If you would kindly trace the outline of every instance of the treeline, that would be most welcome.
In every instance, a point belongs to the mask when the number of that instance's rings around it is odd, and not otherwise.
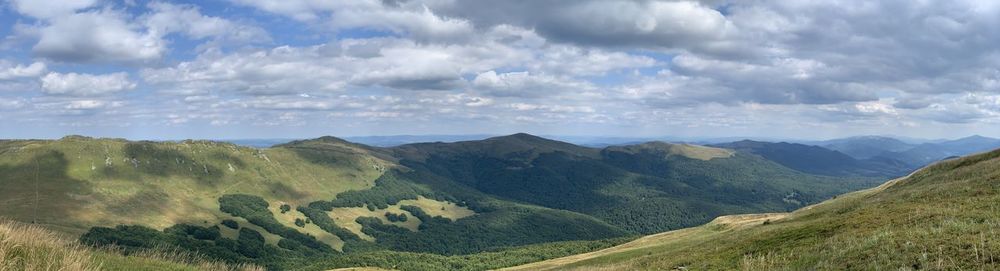
[[[279,248],[273,245],[266,244],[263,237],[260,233],[248,228],[241,228],[236,240],[222,237],[217,226],[208,227],[180,224],[161,231],[142,226],[131,226],[121,225],[113,228],[103,227],[94,227],[80,237],[80,243],[96,247],[112,247],[118,249],[126,255],[142,251],[169,249],[177,249],[189,252],[209,258],[230,263],[252,263],[267,267],[272,270],[282,270],[281,262],[286,258],[299,258],[311,256],[315,254]]]
[[[514,247],[496,247],[488,251],[472,254],[451,256],[423,253],[390,251],[382,249],[344,253],[331,253],[315,254],[282,248],[264,243],[264,238],[260,233],[248,228],[240,228],[238,238],[234,240],[222,237],[218,227],[202,227],[182,224],[160,231],[141,226],[120,226],[113,228],[95,227],[81,237],[81,243],[98,247],[114,246],[126,254],[146,250],[169,249],[179,249],[192,252],[198,255],[231,263],[254,263],[266,267],[270,270],[328,270],[334,268],[366,266],[402,270],[484,270],[500,268],[593,251],[617,245],[631,240],[631,238],[619,238],[588,241],[566,241]]]

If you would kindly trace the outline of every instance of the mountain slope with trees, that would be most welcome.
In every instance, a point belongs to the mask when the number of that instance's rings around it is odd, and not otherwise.
[[[1000,189],[997,182],[1000,177],[1000,150],[941,162],[875,188],[848,194],[786,214],[766,214],[723,217],[703,226],[654,235],[606,250],[520,266],[510,270],[669,270],[678,269],[701,270],[876,270],[880,269],[991,270],[1000,268],[1000,244],[995,229],[1000,220],[995,211],[1000,200]]]

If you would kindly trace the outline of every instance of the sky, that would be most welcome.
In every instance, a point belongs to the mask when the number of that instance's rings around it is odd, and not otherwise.
[[[110,0],[0,0],[0,138],[57,138],[69,134],[140,139],[223,138],[303,138],[330,135],[341,136],[447,134],[503,134],[521,132],[550,135],[715,137],[754,136],[818,139],[870,134],[930,138],[953,138],[976,134],[1000,137],[1000,21],[1000,1],[925,1],[921,0],[839,1],[706,0],[700,1],[518,0],[363,0],[341,1],[297,0],[114,1]]]

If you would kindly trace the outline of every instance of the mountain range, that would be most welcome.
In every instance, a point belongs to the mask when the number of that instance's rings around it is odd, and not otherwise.
[[[80,243],[94,247],[115,246],[127,253],[170,247],[232,264],[256,264],[272,270],[325,270],[338,267],[375,266],[413,270],[465,269],[478,270],[510,266],[614,246],[638,236],[702,225],[722,215],[792,211],[845,193],[874,186],[888,179],[906,174],[915,166],[879,155],[863,159],[822,147],[793,143],[742,141],[706,146],[655,141],[595,148],[524,134],[516,134],[480,140],[407,144],[391,147],[370,146],[332,137],[293,141],[266,148],[244,147],[230,143],[195,140],[160,142],[69,136],[59,140],[0,140],[0,201],[3,205],[0,216],[80,237]],[[937,146],[939,156],[979,151],[996,140],[976,137],[961,140],[917,145],[900,153]]]

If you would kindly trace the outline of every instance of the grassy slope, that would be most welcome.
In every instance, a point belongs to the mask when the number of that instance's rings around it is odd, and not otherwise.
[[[177,261],[183,257],[162,253],[147,253],[141,256],[123,256],[118,254],[84,248],[56,233],[36,226],[7,221],[0,221],[0,270],[4,271],[11,270],[64,270],[68,271],[113,270],[157,270],[168,271],[172,270],[181,271],[238,269],[243,270],[260,270],[252,266],[233,267],[212,262],[187,260]]]
[[[96,225],[140,224],[162,229],[177,223],[213,224],[229,216],[220,212],[217,200],[220,195],[239,193],[258,195],[271,202],[286,202],[294,206],[321,199],[331,199],[339,192],[369,188],[383,169],[392,163],[347,148],[339,152],[326,152],[324,157],[303,155],[301,150],[288,148],[254,149],[223,143],[196,141],[172,142],[132,142],[121,140],[68,137],[61,140],[49,141],[32,140],[0,141],[0,198],[0,215],[21,221],[34,221],[62,231],[78,233]]]
[[[574,256],[512,268],[518,270],[563,269],[598,270],[670,269],[682,267],[694,270],[799,270],[950,269],[1000,269],[1000,237],[995,230],[1000,223],[1000,161],[998,151],[942,162],[876,188],[847,194],[834,199],[793,212],[782,218],[771,217],[767,223],[743,217],[741,226],[727,226],[723,223],[711,223],[700,227],[669,232],[652,236],[602,252]]]

